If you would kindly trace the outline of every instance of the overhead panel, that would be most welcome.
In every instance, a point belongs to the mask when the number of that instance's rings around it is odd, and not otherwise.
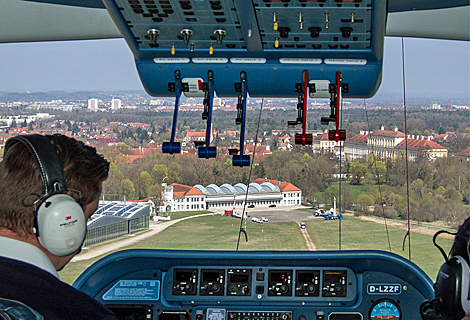
[[[368,97],[373,95],[379,87],[381,79],[386,13],[386,1],[366,0],[189,0],[180,1],[158,0],[104,0],[105,5],[135,56],[137,68],[144,86],[149,94],[156,96],[172,96],[168,91],[168,82],[174,81],[174,73],[178,70],[183,78],[201,78],[206,81],[208,71],[213,71],[216,91],[219,96],[236,96],[234,83],[239,81],[241,72],[247,73],[249,96],[284,97],[295,97],[295,83],[302,82],[302,71],[308,71],[309,81],[326,80],[334,83],[336,71],[342,72],[344,82],[349,84],[349,93],[345,93],[344,97]]]

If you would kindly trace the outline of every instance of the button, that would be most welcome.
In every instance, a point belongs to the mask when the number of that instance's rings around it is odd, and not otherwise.
[[[264,273],[257,273],[256,276],[256,281],[264,281]]]

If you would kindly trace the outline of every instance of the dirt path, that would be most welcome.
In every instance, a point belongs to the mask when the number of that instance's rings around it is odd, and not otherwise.
[[[303,237],[304,237],[307,247],[309,251],[316,251],[316,247],[312,240],[311,239],[308,232],[306,228],[303,229],[299,227],[301,227],[301,223],[300,221],[296,221],[296,222],[300,229]]]
[[[168,227],[176,223],[187,219],[209,215],[213,213],[204,214],[191,216],[183,218],[170,221],[156,222],[151,221],[149,231],[143,232],[138,234],[125,237],[120,240],[108,244],[100,245],[88,249],[84,249],[81,253],[73,258],[70,262],[74,262],[91,259],[107,253],[116,250],[126,247],[139,242],[143,240],[147,239],[157,234]]]
[[[434,235],[441,228],[436,228],[428,226],[422,224],[418,225],[415,221],[410,226],[410,230],[424,234],[430,235]],[[407,230],[409,224],[405,223],[397,222],[392,219],[387,219],[387,225],[395,228]],[[360,219],[370,221],[377,223],[384,224],[384,218],[375,216],[359,216]],[[447,234],[443,234],[439,236],[446,238],[452,238],[455,237]],[[447,229],[449,228],[442,227],[442,229]]]

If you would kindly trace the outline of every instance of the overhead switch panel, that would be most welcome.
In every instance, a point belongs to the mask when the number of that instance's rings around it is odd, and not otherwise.
[[[166,84],[172,80],[176,69],[186,76],[196,78],[204,77],[210,69],[217,80],[217,95],[222,96],[237,96],[232,84],[237,81],[241,72],[245,72],[250,79],[250,96],[279,97],[295,97],[292,89],[302,71],[308,71],[311,80],[334,82],[336,72],[342,72],[344,82],[350,83],[349,91],[344,97],[370,97],[377,91],[381,80],[386,13],[386,1],[380,0],[202,0],[171,1],[164,0],[103,0],[110,14],[126,40],[136,60],[137,69],[147,93],[156,96],[169,96]]]

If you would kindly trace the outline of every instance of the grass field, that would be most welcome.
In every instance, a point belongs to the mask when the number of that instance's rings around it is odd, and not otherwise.
[[[166,229],[154,237],[125,248],[125,249],[138,248],[202,250],[236,250],[240,220],[224,216],[205,216],[182,221]],[[299,228],[295,222],[259,224],[247,221],[247,227],[248,243],[242,233],[238,250],[285,250],[289,251],[308,250]],[[369,221],[365,221],[353,216],[346,216],[341,222],[342,233],[341,246],[342,250],[361,250],[365,249],[389,251],[386,233],[384,225]],[[444,260],[432,243],[432,235],[428,235],[412,232],[411,236],[412,250],[412,261],[419,265],[433,280],[436,276],[439,268]],[[312,220],[306,222],[307,229],[318,250],[339,250],[339,221]],[[64,270],[59,273],[62,280],[68,283],[72,283],[80,273],[101,257],[89,260],[69,263]],[[390,242],[393,252],[408,258],[408,245],[403,252],[402,247],[405,230],[389,227]],[[447,252],[452,244],[452,239],[440,239],[439,243]]]

